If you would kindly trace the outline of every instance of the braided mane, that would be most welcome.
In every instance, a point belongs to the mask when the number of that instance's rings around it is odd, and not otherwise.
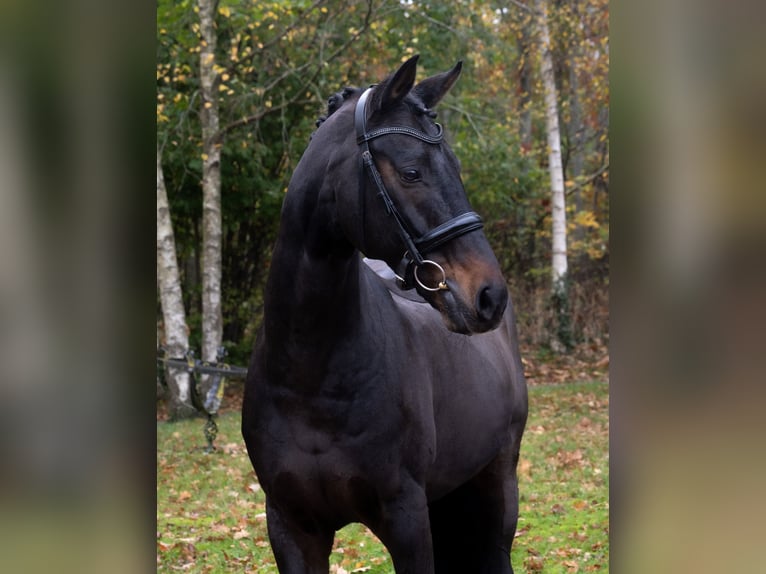
[[[329,117],[341,107],[345,100],[359,91],[359,88],[349,87],[348,86],[330,96],[327,101],[327,113],[321,116],[316,120],[315,124],[317,128],[323,124]],[[420,102],[409,93],[405,100],[411,107],[414,112],[425,115],[433,119],[437,117],[437,113],[426,107]]]
[[[316,122],[316,126],[318,127],[331,115],[340,108],[345,100],[350,96],[357,92],[359,88],[345,87],[340,91],[335,93],[328,98],[326,115],[320,116]]]

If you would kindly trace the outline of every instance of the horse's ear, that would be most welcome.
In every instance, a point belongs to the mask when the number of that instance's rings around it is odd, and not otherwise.
[[[434,108],[452,87],[455,83],[460,75],[462,68],[462,61],[458,61],[456,65],[451,70],[428,78],[421,81],[413,90],[421,99],[427,108]]]
[[[385,110],[402,101],[405,97],[412,89],[415,81],[417,64],[420,55],[415,55],[403,63],[397,71],[380,86],[381,89],[379,98],[377,101],[379,109]]]

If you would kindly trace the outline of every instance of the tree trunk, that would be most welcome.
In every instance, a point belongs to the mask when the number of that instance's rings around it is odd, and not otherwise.
[[[188,328],[187,328],[175,248],[175,241],[161,162],[161,155],[158,147],[157,154],[157,272],[164,327],[164,346],[170,357],[183,357],[188,349]],[[190,378],[188,373],[174,369],[166,369],[165,376],[169,393],[169,410],[172,418],[176,419],[192,416],[195,411],[191,402]]]
[[[549,30],[547,20],[547,8],[545,0],[535,0],[541,49],[541,67],[545,99],[546,126],[548,145],[549,167],[551,182],[552,232],[552,299],[557,322],[556,336],[552,343],[553,350],[562,351],[572,346],[571,327],[568,314],[567,263],[567,234],[565,194],[561,152],[561,143],[558,113],[557,95]]]
[[[520,120],[520,140],[521,146],[525,153],[531,152],[533,142],[532,123],[531,97],[532,89],[532,66],[530,46],[531,46],[530,37],[528,27],[523,26],[521,30],[521,35],[518,41],[521,62],[519,69],[518,76],[520,95],[518,102],[518,113]],[[523,169],[527,169],[525,161]]]
[[[569,71],[571,122],[569,128],[569,137],[571,153],[571,163],[570,178],[577,184],[579,176],[583,175],[585,160],[585,150],[584,146],[585,136],[585,126],[583,122],[583,116],[578,75],[575,61],[580,53],[580,49],[573,45],[571,49]],[[579,213],[583,208],[581,187],[577,186],[573,192],[574,213]],[[574,229],[574,241],[582,241],[585,236],[584,229],[581,225]]]
[[[217,91],[218,75],[215,68],[215,55],[217,36],[215,25],[216,0],[198,0],[201,40],[200,55],[201,105],[200,114],[203,145],[202,155],[203,165],[202,179],[203,197],[202,232],[203,236],[202,255],[202,360],[215,361],[222,342],[221,280],[222,270],[221,174],[220,169],[221,145],[216,137],[219,131],[219,116]],[[206,377],[202,377],[202,393],[207,390]]]

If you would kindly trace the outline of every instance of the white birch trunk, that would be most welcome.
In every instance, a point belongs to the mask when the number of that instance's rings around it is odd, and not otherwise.
[[[564,351],[571,343],[571,331],[568,315],[568,297],[566,283],[568,265],[567,254],[567,234],[565,190],[561,151],[561,142],[558,112],[557,95],[547,16],[547,8],[545,0],[535,0],[541,48],[541,68],[544,91],[549,167],[551,182],[552,232],[552,294],[558,326],[557,335],[552,341],[552,347],[559,352]]]
[[[552,275],[554,290],[564,280],[567,272],[566,207],[565,200],[564,178],[563,174],[558,113],[557,95],[552,57],[550,49],[550,36],[547,21],[547,8],[545,0],[534,0],[537,12],[542,56],[542,76],[544,88],[546,123],[548,146],[549,169],[551,181],[552,227]]]
[[[161,162],[161,155],[158,147],[157,154],[157,273],[164,328],[164,345],[171,357],[179,358],[184,356],[188,348],[188,329],[186,321],[176,254],[174,236],[167,194]],[[166,374],[171,400],[170,410],[174,417],[187,416],[193,412],[190,389],[190,379],[188,373],[173,369],[167,369]]]
[[[222,248],[221,179],[220,166],[221,146],[216,137],[219,131],[219,121],[218,98],[216,89],[217,77],[215,66],[215,53],[217,41],[217,35],[215,27],[215,7],[217,3],[213,0],[198,0],[201,40],[200,58],[201,104],[200,114],[202,129],[203,148],[202,153],[203,167],[202,178],[203,200],[202,293],[202,360],[215,361],[218,349],[222,342],[221,278],[222,274]]]

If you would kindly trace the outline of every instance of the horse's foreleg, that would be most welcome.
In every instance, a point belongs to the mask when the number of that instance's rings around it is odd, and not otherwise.
[[[516,530],[518,515],[518,492],[516,476],[517,448],[511,444],[473,479],[441,499],[431,504],[430,514],[437,574],[459,574],[465,572],[473,572],[479,574],[513,574],[510,558],[511,547]]]
[[[379,525],[373,530],[390,552],[396,574],[434,574],[433,553],[428,509],[425,493],[422,487],[413,487],[412,490],[384,504],[382,519]]]
[[[334,531],[319,528],[316,524],[288,519],[280,510],[270,503],[267,498],[267,522],[269,538],[276,560],[280,574],[327,574],[329,570],[329,558],[334,538]]]

